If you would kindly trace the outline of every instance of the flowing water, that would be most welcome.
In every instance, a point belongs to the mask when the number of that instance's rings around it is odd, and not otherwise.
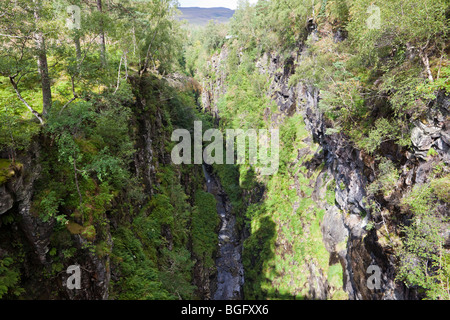
[[[242,288],[244,283],[244,271],[242,263],[242,238],[236,228],[236,219],[231,210],[231,206],[217,179],[208,172],[207,168],[203,165],[203,169],[206,181],[207,191],[215,196],[217,203],[217,212],[221,221],[219,235],[219,247],[216,259],[217,277],[217,289],[213,294],[213,300],[238,300],[243,298]]]

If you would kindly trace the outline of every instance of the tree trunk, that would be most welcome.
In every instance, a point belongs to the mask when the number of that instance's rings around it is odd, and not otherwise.
[[[35,38],[38,54],[37,59],[39,72],[41,77],[41,81],[43,97],[43,110],[42,115],[45,117],[51,107],[52,103],[51,84],[48,69],[47,55],[46,52],[45,39],[42,31],[38,30],[35,34]],[[35,7],[34,12],[35,21],[37,26],[40,19],[39,12],[40,3],[38,0],[34,0]]]
[[[419,54],[425,67],[429,81],[430,81],[431,84],[432,82],[433,84],[434,80],[430,67],[429,59],[426,53],[422,51]]]
[[[99,42],[100,46],[100,54],[101,62],[103,67],[106,67],[106,51],[105,36],[103,22],[102,20],[100,23],[100,38]],[[97,8],[100,13],[102,13],[103,12],[102,7],[102,0],[97,0]]]
[[[80,62],[82,58],[82,54],[80,41],[80,37],[77,33],[77,35],[75,35],[74,40],[76,51],[76,56],[78,64]]]

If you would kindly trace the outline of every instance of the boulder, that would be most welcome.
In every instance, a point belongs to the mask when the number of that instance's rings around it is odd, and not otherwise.
[[[420,128],[418,127],[414,127],[411,132],[411,140],[414,146],[420,151],[425,151],[430,149],[433,143],[433,139]]]

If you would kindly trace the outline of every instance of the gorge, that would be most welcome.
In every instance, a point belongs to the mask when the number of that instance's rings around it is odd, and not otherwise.
[[[450,7],[447,0],[426,0],[419,4],[401,0],[379,0],[369,19],[381,19],[378,29],[367,23],[369,0],[306,1],[301,0],[242,2],[227,25],[212,22],[202,28],[188,28],[176,19],[176,5],[170,0],[85,2],[60,0],[51,5],[43,1],[19,0],[0,3],[0,37],[2,48],[0,55],[0,298],[7,300],[374,300],[448,300],[450,267],[450,52],[449,29]],[[251,161],[252,136],[245,133],[275,132],[280,135],[269,135],[271,161]],[[81,13],[80,30],[65,28],[65,6],[78,5]],[[67,288],[68,268],[81,267],[80,289]],[[233,139],[247,154],[227,148],[227,132],[234,132]],[[35,47],[37,34],[46,46]],[[49,65],[34,65],[45,56]]]

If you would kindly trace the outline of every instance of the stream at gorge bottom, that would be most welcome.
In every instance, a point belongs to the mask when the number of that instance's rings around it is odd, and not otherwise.
[[[217,287],[215,291],[212,295],[213,300],[243,300],[244,270],[242,260],[243,239],[236,226],[236,218],[231,209],[231,205],[219,182],[205,165],[203,165],[203,170],[206,181],[207,191],[215,197],[217,204],[217,213],[220,219],[220,229],[218,234],[219,240],[219,246],[216,258],[217,278]]]

